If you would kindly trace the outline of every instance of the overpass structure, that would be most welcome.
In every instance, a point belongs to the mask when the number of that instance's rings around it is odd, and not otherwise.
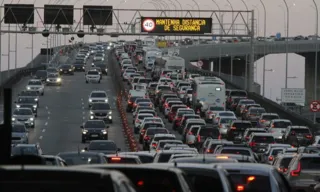
[[[247,42],[241,42],[239,43],[211,44],[181,46],[174,49],[179,50],[179,55],[185,59],[190,72],[195,72],[218,76],[224,80],[230,87],[247,90],[248,74],[248,68],[247,66],[250,61],[248,55],[251,55],[251,45]],[[289,53],[295,53],[305,57],[305,79],[306,101],[313,101],[314,87],[315,54],[316,46],[319,46],[320,41],[308,40],[300,40],[298,41],[293,41],[255,42],[253,46],[255,61],[269,54],[275,54],[286,53],[287,49]],[[260,91],[260,85],[254,82],[251,83],[254,83],[254,88],[250,95],[253,99],[271,111],[276,112],[283,118],[287,118],[291,120],[296,120],[300,122],[299,124],[317,128],[319,125],[313,124],[311,114],[307,112],[303,113],[302,111],[297,112],[289,110],[281,106],[277,103],[261,96]],[[203,62],[202,70],[190,64],[190,62],[196,62],[200,60]],[[210,72],[210,63],[214,62],[213,72]]]

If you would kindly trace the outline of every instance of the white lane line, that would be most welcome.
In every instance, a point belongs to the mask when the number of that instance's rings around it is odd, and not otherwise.
[[[46,127],[48,124],[48,122],[46,122],[45,125]]]
[[[84,109],[84,107],[81,108]]]
[[[83,117],[83,121],[85,118],[86,117]]]
[[[81,98],[81,101],[83,101],[83,98]]]
[[[47,118],[50,119],[50,117]]]
[[[48,106],[44,107],[47,109],[48,109]]]
[[[51,113],[49,110],[48,112],[49,116]]]
[[[42,140],[43,138],[43,136],[41,136],[40,135],[39,140]]]
[[[83,105],[84,105],[83,101],[82,104]]]
[[[47,129],[43,129],[42,132],[44,133],[46,130]]]
[[[84,116],[85,112],[85,111],[83,111],[82,113]]]

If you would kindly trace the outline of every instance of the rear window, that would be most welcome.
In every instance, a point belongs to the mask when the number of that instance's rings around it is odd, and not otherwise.
[[[218,138],[219,136],[219,130],[214,128],[202,128],[199,133],[200,136],[215,138]]]
[[[177,101],[175,102],[171,102],[167,105],[170,107],[173,105],[182,104],[182,102],[181,101]]]
[[[276,115],[264,115],[262,119],[267,120],[279,119],[280,118]]]
[[[132,158],[128,158],[116,157],[108,157],[107,160],[109,164],[138,164],[136,160],[137,159]]]
[[[256,143],[274,143],[275,141],[273,136],[255,136],[252,141]]]
[[[283,158],[280,163],[280,166],[283,166],[284,168],[288,168],[290,161],[291,163],[292,157],[286,157],[288,158]]]
[[[233,127],[236,127],[238,129],[248,128],[252,128],[252,124],[250,123],[233,123]]]
[[[292,129],[290,130],[296,132],[294,133],[308,134],[310,133],[309,129]]]
[[[231,118],[224,118],[220,120],[220,123],[223,124],[230,124],[237,119]]]
[[[192,94],[193,90],[191,89],[190,89],[186,91],[186,94]]]
[[[256,102],[252,100],[244,100],[246,101],[241,101],[241,104],[254,104]]]
[[[240,155],[251,156],[250,152],[248,150],[238,149],[222,149],[221,154],[236,154]]]
[[[232,170],[228,170],[230,177],[233,183],[236,185],[246,185],[249,177],[254,177],[254,179],[250,184],[250,191],[268,192],[272,191],[270,184],[270,180],[268,176],[255,175],[253,174],[248,175],[232,173]],[[238,186],[234,186],[236,187]],[[262,186],[264,187],[261,187]]]
[[[301,166],[302,171],[304,169],[319,170],[320,170],[320,157],[304,157],[300,160]]]
[[[171,91],[171,87],[169,86],[159,86],[158,89],[162,91]]]
[[[219,116],[230,117],[234,117],[234,114],[232,113],[219,113]]]
[[[277,122],[274,122],[273,125],[274,128],[286,128],[291,125],[291,122],[288,122],[281,121]]]
[[[163,127],[163,125],[161,124],[155,124],[149,123],[151,124],[145,124],[144,128],[155,127]]]
[[[178,107],[173,107],[171,108],[171,112],[175,112],[180,108],[188,108],[185,106],[176,106]]]
[[[264,113],[267,111],[263,108],[250,108],[249,110],[251,114],[259,114]]]
[[[230,96],[231,96],[235,97],[233,96],[242,97],[246,97],[247,95],[248,94],[244,91],[231,91]]]
[[[283,152],[283,149],[274,149],[273,151],[272,149],[272,154],[270,155],[276,156],[279,154],[277,153]]]
[[[157,134],[164,133],[162,134],[167,134],[168,132],[168,130],[167,129],[163,129],[159,128],[161,129],[148,129],[146,135],[151,136]]]
[[[209,110],[214,111],[224,111],[224,107],[212,106],[210,106]]]
[[[147,117],[152,117],[152,115],[140,115],[139,114],[138,119],[142,120]]]
[[[163,136],[165,137],[156,137],[155,136],[154,141],[167,140],[175,140],[175,138],[171,137],[167,137]]]

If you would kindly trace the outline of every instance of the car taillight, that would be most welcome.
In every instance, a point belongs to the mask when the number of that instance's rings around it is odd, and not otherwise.
[[[312,137],[312,135],[308,134],[304,136],[308,139],[311,139]]]
[[[206,152],[208,153],[212,153],[214,152],[210,149],[207,149]]]
[[[260,120],[261,124],[262,123],[266,122],[266,120]]]
[[[128,104],[132,104],[132,102],[130,101],[128,101]]]
[[[231,102],[232,102],[232,98],[229,98],[228,101]]]
[[[278,171],[285,173],[288,169],[286,168],[278,168]]]
[[[244,191],[244,189],[245,189],[243,185],[237,185],[236,191],[241,192],[239,191]]]
[[[152,143],[152,147],[156,147],[155,148],[157,147],[157,143]]]
[[[256,146],[256,143],[255,142],[251,142],[250,141],[249,146],[252,147]]]
[[[269,158],[269,161],[273,161],[273,156],[269,156],[268,160]]]
[[[233,126],[232,125],[231,129],[234,130],[237,128]]]
[[[208,111],[207,114],[212,114],[213,112],[212,111]]]
[[[300,175],[301,168],[301,164],[299,161],[297,168],[297,169],[291,171],[290,174],[292,177],[295,177]]]
[[[111,160],[114,161],[120,161],[122,159],[119,157],[112,157]]]
[[[199,134],[197,137],[197,141],[200,142],[201,142],[201,138]]]

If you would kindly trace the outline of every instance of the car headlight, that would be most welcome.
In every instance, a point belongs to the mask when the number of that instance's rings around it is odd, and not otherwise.
[[[102,130],[102,132],[104,135],[108,133],[107,132],[106,130]]]
[[[63,71],[61,68],[60,71]]]
[[[37,108],[37,105],[33,105],[33,108]]]
[[[34,119],[35,118],[30,118],[30,121],[33,121]]]
[[[13,117],[12,120],[13,121],[17,120]]]
[[[94,116],[90,116],[90,119],[94,119]]]
[[[105,102],[108,102],[108,99],[105,99]]]
[[[91,112],[90,110],[90,114],[93,114],[92,110]]]
[[[82,133],[85,134],[89,131],[86,130],[83,130]]]
[[[35,101],[38,101],[38,98],[35,98]]]
[[[49,82],[50,80],[49,79],[45,80]]]
[[[69,69],[69,71],[72,71],[72,69]]]
[[[89,102],[92,102],[92,99],[89,99]]]
[[[20,108],[20,105],[16,105],[17,108]]]
[[[57,82],[60,82],[61,80],[61,78],[57,78]]]
[[[112,111],[110,111],[109,114],[112,114]]]
[[[27,86],[27,90],[30,90],[32,88],[28,87]]]

